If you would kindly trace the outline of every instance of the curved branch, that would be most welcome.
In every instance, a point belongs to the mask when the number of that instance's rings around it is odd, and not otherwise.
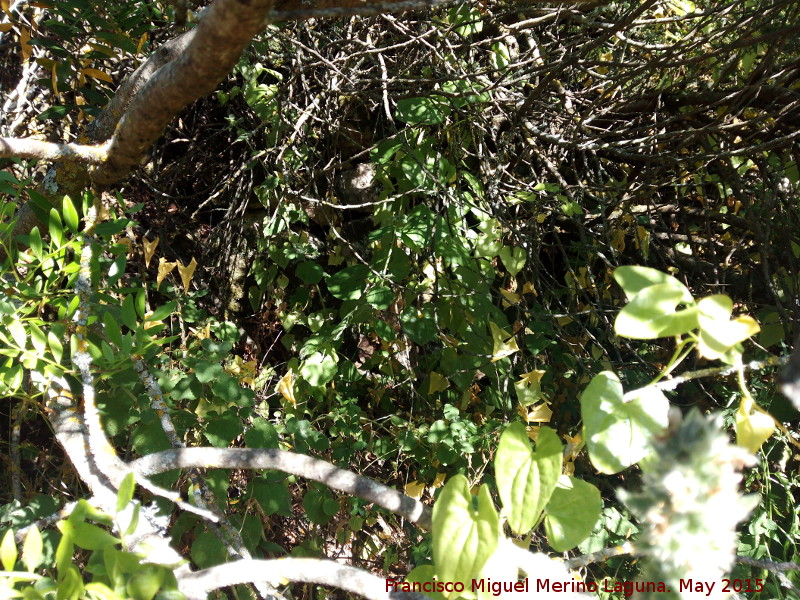
[[[367,478],[337,467],[323,460],[276,449],[252,449],[199,447],[168,450],[145,456],[130,463],[130,467],[138,474],[146,477],[177,468],[224,468],[247,469],[272,469],[300,476],[322,483],[331,488],[372,502],[428,530],[431,524],[431,508],[389,487]]]
[[[80,162],[92,165],[99,165],[106,159],[107,149],[106,145],[93,146],[76,144],[64,144],[48,142],[26,138],[14,138],[0,137],[0,157],[11,157],[52,161]]]
[[[392,586],[384,579],[365,571],[328,560],[305,558],[283,558],[272,560],[242,560],[213,567],[185,575],[180,578],[181,591],[191,600],[204,600],[209,592],[221,588],[252,582],[266,581],[274,585],[280,585],[283,580],[329,586],[350,592],[371,600],[429,600],[427,596],[419,593],[389,592]]]
[[[111,139],[107,162],[95,169],[91,177],[98,185],[110,185],[125,177],[138,163],[175,115],[189,103],[211,92],[232,70],[246,45],[263,27],[274,0],[217,0],[208,7],[207,12],[194,31],[194,35],[184,39],[187,43],[180,55],[157,70],[132,99],[124,115],[120,120]]]

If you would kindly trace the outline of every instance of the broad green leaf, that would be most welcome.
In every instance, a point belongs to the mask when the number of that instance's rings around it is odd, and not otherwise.
[[[396,106],[395,117],[399,120],[407,123],[413,125],[425,124],[429,125],[442,124],[451,111],[450,107],[438,97],[417,97],[398,100]]]
[[[644,458],[649,453],[651,439],[666,429],[669,403],[663,393],[653,388],[644,388],[630,401],[624,401],[622,384],[614,373],[606,371],[595,376],[580,398],[584,430],[584,435],[592,464],[600,471],[607,474],[616,473]]]
[[[367,292],[366,299],[369,304],[379,310],[387,309],[395,299],[395,294],[390,288],[383,286],[377,286],[372,288]]]
[[[14,537],[14,533],[12,529],[8,529],[6,532],[0,545],[0,563],[6,571],[13,571],[17,558],[17,549]]]
[[[40,565],[43,554],[43,542],[41,534],[35,523],[31,525],[24,542],[22,550],[22,561],[29,571],[33,571]]]
[[[680,292],[681,301],[685,304],[691,303],[693,299],[688,289],[685,285],[670,275],[653,268],[637,266],[623,266],[616,269],[613,274],[614,278],[623,290],[629,301],[642,290],[654,285],[665,284]]]
[[[470,493],[468,480],[463,475],[459,474],[452,477],[445,486],[433,507],[433,553],[437,576],[440,581],[465,582],[465,587],[469,590],[469,582],[480,573],[488,559],[495,551],[498,545],[500,530],[499,518],[486,485],[481,486],[477,498]]]
[[[435,318],[435,312],[432,305],[427,304],[418,309],[414,306],[408,307],[404,313],[399,317],[404,331],[415,344],[423,345],[432,342],[437,338],[438,330]]]
[[[64,571],[59,573],[58,589],[57,600],[78,600],[84,590],[84,586],[80,571],[75,565],[69,565]]]
[[[498,219],[487,219],[477,226],[481,232],[478,236],[475,242],[475,256],[491,259],[497,257],[503,248],[502,239],[502,228]]]
[[[238,436],[242,433],[243,429],[241,421],[236,414],[227,413],[209,420],[204,431],[204,435],[213,446],[220,448],[226,447]]]
[[[615,322],[616,335],[633,339],[651,339],[681,335],[698,328],[698,311],[696,305],[676,312],[677,305],[685,302],[686,295],[670,283],[651,285],[638,293],[633,298],[619,313]]]
[[[319,525],[324,525],[330,522],[332,518],[339,510],[340,506],[334,499],[330,491],[326,488],[311,488],[303,497],[302,505],[310,521]]]
[[[253,486],[253,496],[267,515],[277,514],[283,516],[288,517],[292,515],[292,496],[285,483],[281,482],[277,483],[255,482]]]
[[[164,568],[157,565],[147,564],[143,564],[137,572],[132,574],[128,580],[126,587],[126,591],[132,600],[152,600],[161,587],[164,580],[165,574]]]
[[[521,535],[528,533],[535,525],[555,488],[562,470],[562,445],[556,433],[548,427],[541,427],[536,442],[536,451],[532,450],[525,426],[518,422],[510,425],[501,435],[494,463],[498,490],[509,525],[514,532]]]
[[[427,585],[430,589],[423,589],[423,593],[431,600],[447,600],[446,596],[440,592],[432,591],[432,587],[431,582],[435,582],[436,568],[432,565],[428,564],[415,567],[405,578],[405,582],[409,584],[417,583],[421,586]],[[394,591],[401,592],[407,590],[400,585],[398,580],[393,581],[398,581],[398,585],[392,587],[389,591]],[[387,588],[389,585],[389,581],[387,578]]]
[[[545,515],[544,524],[549,543],[558,552],[565,552],[575,547],[589,536],[598,520],[603,507],[603,503],[599,490],[592,484],[570,476],[562,475],[545,509]]]
[[[725,295],[714,295],[701,299],[698,303],[698,320],[700,331],[698,349],[702,357],[713,359],[724,359],[726,354],[736,345],[754,335],[760,331],[760,326],[751,316],[744,315],[732,320],[730,318],[733,306],[731,299]]]
[[[213,533],[205,531],[197,535],[197,536],[191,547],[190,554],[192,561],[200,568],[207,568],[225,562],[227,555],[225,547]]]
[[[298,264],[295,270],[295,274],[305,283],[310,285],[318,283],[324,277],[324,270],[318,263],[310,261],[305,261]]]
[[[515,337],[499,327],[495,323],[490,321],[489,326],[493,342],[492,357],[492,363],[519,351],[519,348]]]
[[[508,272],[512,277],[517,275],[525,265],[527,258],[527,252],[521,247],[512,248],[508,246],[503,246],[499,253],[499,256]]]
[[[248,447],[253,448],[278,448],[279,435],[274,425],[262,417],[258,417],[252,420],[251,426],[244,434],[244,440]]]
[[[73,232],[78,232],[79,228],[79,217],[74,205],[69,196],[64,196],[63,200],[62,211],[66,225]]]
[[[357,264],[346,268],[339,271],[327,279],[327,286],[332,295],[337,298],[343,300],[355,300],[360,298],[365,288],[365,281],[369,273],[369,268],[361,264]]]
[[[300,373],[305,380],[311,385],[316,387],[326,385],[336,374],[338,369],[336,361],[329,353],[315,352],[304,360],[300,368]]]
[[[119,544],[120,540],[105,530],[93,524],[84,522],[74,524],[73,535],[73,541],[76,546],[88,550],[100,550],[106,546]]]

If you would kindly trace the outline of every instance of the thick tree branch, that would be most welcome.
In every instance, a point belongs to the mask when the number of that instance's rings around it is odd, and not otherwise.
[[[0,157],[11,157],[52,161],[68,161],[96,165],[102,164],[106,157],[106,146],[93,146],[74,144],[63,144],[47,142],[25,138],[12,138],[0,137]]]
[[[307,456],[275,449],[250,449],[228,448],[224,449],[204,447],[168,450],[148,455],[129,464],[138,475],[145,477],[177,468],[224,468],[247,469],[272,469],[300,476],[322,483],[331,488],[372,502],[389,510],[424,528],[431,528],[431,508],[389,487],[351,472],[336,467],[325,461]]]
[[[175,115],[189,103],[211,92],[232,70],[248,42],[262,29],[273,0],[216,0],[209,8],[180,55],[160,68],[133,98],[116,128],[109,147],[107,162],[92,172],[92,178],[98,185],[110,185],[125,177],[138,163]]]

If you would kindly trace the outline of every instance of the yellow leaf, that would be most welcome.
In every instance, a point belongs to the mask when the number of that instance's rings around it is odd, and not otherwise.
[[[160,288],[160,285],[163,280],[178,264],[174,262],[167,262],[165,258],[162,256],[159,260],[158,272],[157,277],[157,285],[156,289]]]
[[[113,83],[112,77],[107,74],[99,69],[91,68],[85,68],[81,70],[81,73],[90,77],[111,83]]]
[[[148,37],[147,32],[143,33],[139,40],[137,47],[137,54],[141,53],[142,49],[148,38]]]
[[[503,303],[505,307],[510,307],[508,306],[514,305],[520,302],[521,297],[519,294],[509,291],[505,289],[501,288],[500,292],[504,298]]]
[[[524,407],[531,405],[535,403],[543,398],[540,386],[542,376],[547,372],[543,370],[534,370],[530,372],[523,374],[520,380],[514,383],[515,389],[520,405]]]
[[[184,267],[182,263],[178,262],[178,269],[183,285],[184,289],[184,293],[188,293],[190,284],[197,265],[195,258],[193,257],[191,261],[188,265]]]
[[[145,261],[146,267],[149,267],[149,264],[157,246],[158,246],[160,239],[158,236],[154,241],[150,242],[147,238],[143,238],[144,254]]]
[[[517,343],[516,338],[502,329],[493,322],[490,322],[489,325],[493,341],[492,360],[491,362],[495,362],[513,354],[519,350]]]
[[[282,379],[278,382],[276,389],[284,398],[293,405],[296,405],[296,401],[293,390],[293,370],[289,369]]]
[[[526,282],[523,286],[522,293],[525,294],[529,293],[535,295],[533,296],[538,296],[538,294],[534,287],[532,283],[528,282]]]
[[[425,489],[425,484],[417,481],[413,481],[406,484],[404,490],[406,495],[417,500],[421,500],[423,494]]]
[[[11,23],[0,23],[0,32],[4,33],[9,31],[13,28],[13,24]]]
[[[541,403],[534,407],[531,411],[526,413],[524,417],[528,423],[536,422],[537,423],[545,423],[550,422],[553,412],[546,403]]]
[[[450,383],[448,379],[440,374],[434,372],[430,372],[430,378],[428,394],[432,394],[438,392],[443,391],[449,387]]]
[[[23,61],[27,61],[32,54],[32,48],[29,43],[30,39],[30,35],[27,29],[21,26],[19,37],[20,46],[20,50],[23,60]]]
[[[735,427],[737,444],[751,452],[756,452],[761,446],[772,434],[775,428],[775,420],[762,409],[748,396],[743,398],[735,415]]]

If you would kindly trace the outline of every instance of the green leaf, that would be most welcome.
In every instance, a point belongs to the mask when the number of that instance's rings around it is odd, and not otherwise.
[[[29,246],[37,259],[41,260],[43,256],[42,249],[43,248],[41,235],[39,231],[38,227],[34,227],[31,231],[28,237]]]
[[[279,436],[277,430],[274,425],[262,417],[258,417],[253,420],[251,427],[244,433],[244,439],[248,447],[253,448],[278,448]]]
[[[60,214],[58,212],[55,208],[52,208],[49,213],[48,222],[48,229],[53,243],[59,248],[63,243],[63,226]]]
[[[284,482],[276,483],[256,482],[253,487],[253,497],[256,499],[267,516],[276,514],[287,517],[292,516],[292,499],[291,494]]]
[[[57,596],[57,600],[78,600],[85,589],[79,569],[75,565],[70,565],[63,573],[59,573],[59,578]]]
[[[421,585],[426,584],[430,587],[430,582],[435,582],[436,570],[433,565],[428,564],[415,567],[405,578],[405,582],[410,584],[417,583]],[[431,600],[448,600],[443,593],[434,591],[424,591],[425,595]],[[395,586],[396,591],[401,591],[404,589],[400,586]],[[388,588],[388,580],[387,581]]]
[[[133,472],[129,472],[123,479],[120,485],[117,495],[116,509],[118,513],[123,510],[130,502],[133,498],[135,487],[135,477]]]
[[[615,321],[615,330],[617,335],[634,339],[650,339],[681,335],[698,328],[698,312],[696,304],[683,310],[675,311],[678,305],[687,301],[685,293],[670,283],[663,283],[650,286],[637,293],[633,298],[620,312]]]
[[[35,522],[30,528],[23,544],[22,553],[22,561],[29,571],[34,571],[41,563],[43,555],[43,542],[41,534]]]
[[[121,329],[119,325],[111,312],[112,311],[105,311],[103,315],[103,319],[105,332],[108,337],[110,342],[118,347],[122,346],[122,336]]]
[[[327,286],[332,295],[337,298],[343,300],[355,300],[360,298],[365,287],[365,281],[369,273],[368,267],[364,265],[360,264],[348,267],[339,271],[327,279]]]
[[[220,543],[219,539],[212,533],[204,531],[197,536],[191,547],[190,554],[192,561],[200,568],[207,568],[224,562],[227,556],[227,552],[224,545]]]
[[[121,541],[105,530],[93,524],[84,522],[74,524],[73,541],[77,546],[87,550],[99,550],[107,546],[112,546],[117,544]]]
[[[536,442],[536,452],[532,450],[525,426],[518,422],[510,425],[501,435],[494,463],[498,490],[509,525],[516,534],[524,535],[534,527],[558,482],[562,469],[562,444],[555,432],[547,427],[541,427]]]
[[[8,329],[17,347],[24,350],[27,345],[27,333],[25,327],[18,319],[15,319],[8,325]]]
[[[0,563],[6,571],[13,571],[17,558],[17,550],[14,538],[14,533],[12,529],[8,529],[6,532],[0,545]]]
[[[523,248],[519,247],[513,249],[507,246],[503,246],[499,253],[499,256],[508,272],[512,277],[517,275],[525,265],[527,258],[527,253]]]
[[[170,301],[154,310],[152,314],[148,316],[147,321],[154,322],[161,321],[170,315],[175,311],[177,305],[177,301]]]
[[[469,582],[480,573],[485,564],[495,551],[498,545],[500,530],[499,518],[486,485],[481,485],[477,499],[470,492],[468,480],[463,475],[459,474],[452,477],[445,486],[433,507],[433,553],[437,576],[440,581],[457,582],[464,582],[465,588],[469,590]]]
[[[213,381],[219,378],[223,372],[223,367],[218,363],[205,360],[199,360],[194,366],[195,376],[199,382],[205,384]]]
[[[66,225],[72,231],[77,233],[79,230],[79,217],[74,205],[69,196],[64,196],[63,200],[62,211]]]
[[[407,308],[405,312],[399,317],[404,331],[413,342],[419,345],[423,345],[432,342],[437,338],[438,330],[434,316],[434,309],[432,305],[426,304],[419,310],[413,306]]]
[[[600,516],[603,504],[599,490],[592,484],[570,476],[562,475],[545,510],[545,528],[550,545],[558,552],[565,552],[575,547],[590,535]]]
[[[318,263],[310,261],[305,261],[298,264],[296,268],[295,273],[303,282],[310,285],[318,283],[324,277],[324,270]]]
[[[315,352],[304,360],[300,368],[300,373],[305,380],[311,385],[315,387],[326,385],[336,375],[338,368],[335,359],[329,353]]]
[[[600,471],[607,474],[616,473],[644,458],[650,452],[652,439],[666,428],[669,403],[661,391],[654,388],[643,388],[629,402],[623,399],[622,384],[614,373],[606,371],[595,376],[580,398],[584,429],[584,435],[592,464]]]
[[[475,243],[475,256],[492,259],[498,256],[503,247],[502,240],[502,228],[498,219],[486,219],[477,228],[482,232],[478,237]]]
[[[395,298],[395,294],[390,288],[383,286],[377,286],[372,288],[367,292],[366,299],[369,304],[378,310],[382,310],[387,308],[391,305]]]
[[[670,275],[649,267],[633,266],[623,266],[616,269],[613,274],[614,278],[621,287],[630,301],[631,299],[642,290],[654,285],[667,284],[676,291],[680,291],[681,301],[685,304],[690,304],[693,300],[691,294],[686,286]]]
[[[449,20],[453,25],[457,34],[463,37],[468,37],[481,32],[483,28],[482,14],[477,8],[464,4],[460,4],[450,9],[448,16]]]
[[[161,587],[166,574],[164,568],[157,565],[147,564],[143,564],[137,572],[132,574],[126,585],[126,591],[132,600],[152,600]]]
[[[241,421],[237,415],[228,413],[209,420],[204,431],[204,435],[213,446],[221,448],[227,447],[243,430]]]
[[[40,356],[44,351],[47,344],[47,340],[45,335],[41,328],[37,325],[35,323],[29,322],[28,327],[30,331],[32,346]]]
[[[124,299],[121,306],[121,315],[122,321],[130,330],[136,330],[137,328],[138,319],[134,305],[134,299],[132,295],[127,295]]]
[[[395,113],[396,118],[411,125],[418,125],[422,124],[431,125],[442,124],[451,111],[450,107],[438,97],[416,97],[398,100]]]
[[[699,301],[697,306],[699,311],[698,320],[700,330],[698,350],[703,357],[711,359],[726,359],[729,352],[741,342],[760,332],[760,326],[751,316],[744,315],[732,320],[730,318],[733,306],[731,299],[725,295],[712,295]]]
[[[338,503],[334,499],[329,489],[322,487],[312,487],[303,497],[302,505],[310,521],[319,525],[323,525],[327,524],[340,508]]]

